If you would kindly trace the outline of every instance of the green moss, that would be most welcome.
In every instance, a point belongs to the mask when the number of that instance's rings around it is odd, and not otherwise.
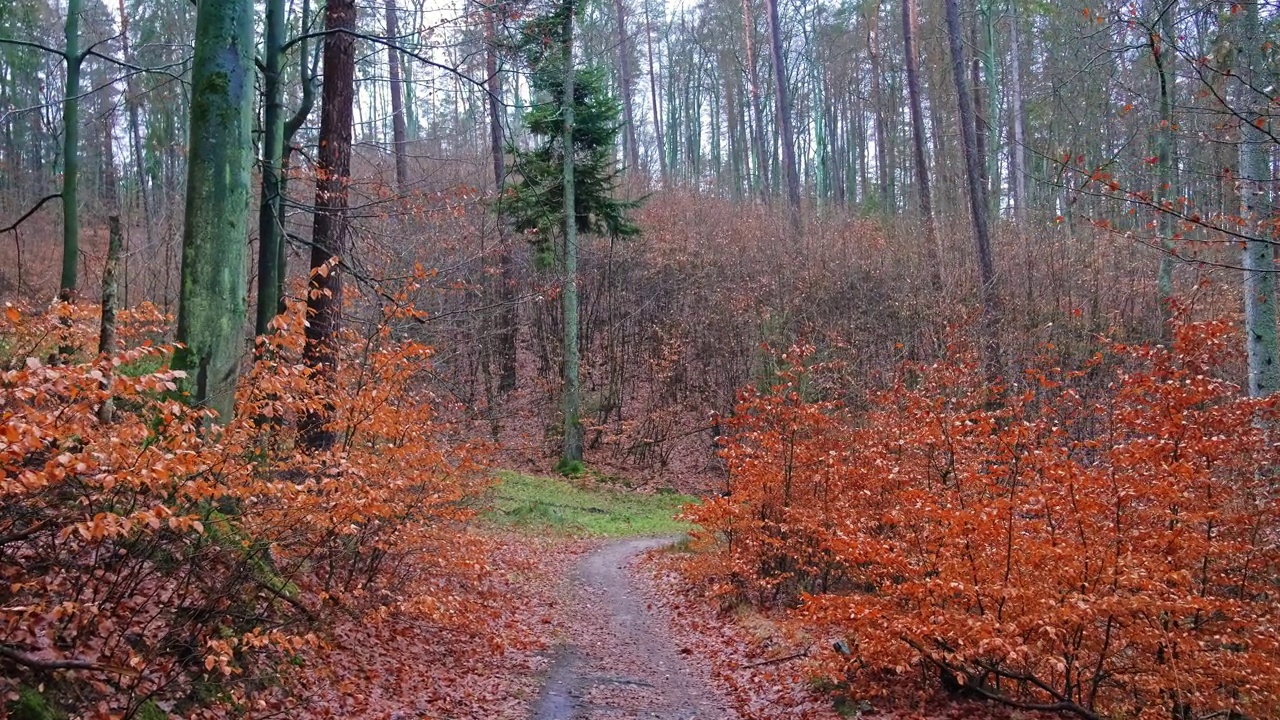
[[[8,704],[7,708],[10,720],[66,720],[66,714],[51,705],[41,692],[32,688],[23,686],[19,689],[18,698]]]
[[[135,720],[168,720],[169,716],[152,700],[148,700],[141,705],[137,710],[134,715]]]
[[[690,529],[690,524],[674,519],[684,506],[697,502],[697,498],[672,492],[655,494],[622,491],[609,487],[579,485],[555,478],[531,476],[510,472],[500,472],[487,515],[488,519],[497,524],[565,534],[605,537],[680,534]]]
[[[568,478],[579,478],[583,476],[588,472],[586,466],[581,460],[568,460],[562,458],[556,466],[556,471],[560,474]]]

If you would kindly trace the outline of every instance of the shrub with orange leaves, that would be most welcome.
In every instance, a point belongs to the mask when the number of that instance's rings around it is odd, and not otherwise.
[[[1078,372],[1046,369],[1027,372],[1025,382],[1002,391],[985,386],[977,363],[965,361],[905,368],[895,388],[874,398],[868,411],[855,417],[833,404],[804,400],[797,382],[806,371],[799,362],[772,392],[745,394],[724,451],[733,478],[732,494],[689,511],[715,549],[703,572],[718,580],[721,593],[743,593],[755,600],[795,600],[788,622],[835,641],[841,652],[826,652],[815,669],[866,695],[899,692],[908,673],[923,670],[953,692],[1089,718],[1275,717],[1280,714],[1280,503],[1276,437],[1280,401],[1250,399],[1216,373],[1235,346],[1238,331],[1225,322],[1182,325],[1172,348],[1115,346]]]
[[[206,412],[189,408],[176,395],[178,373],[165,369],[172,348],[145,344],[110,356],[48,364],[37,357],[49,347],[87,346],[95,328],[91,313],[64,307],[47,314],[6,313],[3,335],[11,352],[0,382],[0,703],[15,698],[20,685],[42,686],[64,706],[86,717],[130,717],[148,702],[185,716],[213,715],[267,698],[277,707],[289,702],[280,686],[282,659],[321,641],[328,617],[356,617],[396,602],[448,605],[448,591],[424,581],[421,560],[430,554],[429,568],[470,567],[451,541],[458,523],[468,517],[467,500],[480,491],[476,447],[457,440],[419,391],[431,350],[392,333],[403,312],[388,313],[367,335],[343,337],[341,370],[322,388],[300,360],[304,308],[297,306],[279,320],[276,334],[259,340],[259,358],[240,385],[236,417],[223,427],[208,428]],[[297,441],[297,419],[324,402],[342,442],[327,454],[304,453]],[[129,338],[150,332],[153,314],[138,313]],[[109,396],[117,409],[113,422],[103,423],[97,410]]]

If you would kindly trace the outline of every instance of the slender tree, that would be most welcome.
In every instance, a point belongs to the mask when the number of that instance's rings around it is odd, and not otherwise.
[[[182,272],[177,337],[183,347],[175,354],[174,367],[187,371],[185,386],[193,401],[216,411],[219,423],[232,417],[243,339],[246,305],[245,247],[250,186],[253,79],[253,4],[248,0],[204,0],[198,7],[192,72],[187,194],[182,253]]]
[[[927,252],[929,253],[930,279],[935,290],[940,288],[942,284],[940,261],[941,254],[937,245],[938,240],[932,204],[932,196],[926,150],[925,131],[918,68],[918,49],[916,45],[916,0],[902,0],[902,12],[906,77],[912,128],[913,149],[920,213],[925,226]]]
[[[998,374],[999,363],[998,322],[998,294],[988,224],[988,209],[981,165],[982,157],[977,146],[976,120],[971,97],[968,92],[962,31],[957,0],[945,0],[946,21],[957,101],[961,144],[965,162],[971,219],[980,274],[982,311],[985,344],[984,353],[988,374],[994,376]]]
[[[386,0],[386,24],[390,95],[392,111],[393,141],[393,150],[395,161],[397,189],[403,194],[408,184],[408,170],[406,148],[406,123],[403,105],[398,23],[398,12],[395,0]]]
[[[79,256],[79,204],[78,189],[80,123],[79,119],[81,70],[85,56],[80,51],[80,26],[83,4],[82,0],[68,0],[64,34],[65,87],[63,101],[63,179],[61,197],[63,212],[63,253],[59,297],[68,302],[75,300],[77,288]]]
[[[784,60],[778,5],[778,0],[766,0],[768,7],[775,95],[776,117],[779,133],[778,140],[781,146],[781,156],[786,178],[786,186],[790,219],[793,231],[798,234],[800,229],[800,187],[792,125],[792,113],[790,93]]]
[[[1161,323],[1156,335],[1168,337],[1172,308],[1171,303],[1174,291],[1174,258],[1175,209],[1172,204],[1176,196],[1176,128],[1174,119],[1176,41],[1173,30],[1178,0],[1156,0],[1157,20],[1155,27],[1150,31],[1150,48],[1157,72],[1159,117],[1156,135],[1156,152],[1158,171],[1155,196],[1158,207],[1160,240],[1163,250],[1157,272],[1157,300]]]
[[[769,193],[769,178],[768,155],[765,150],[763,134],[763,121],[759,73],[755,52],[755,42],[756,26],[752,11],[751,0],[742,0],[742,12],[745,52],[746,71],[749,85],[749,97],[751,124],[752,150],[755,170],[752,181],[760,196],[762,202],[767,202]]]

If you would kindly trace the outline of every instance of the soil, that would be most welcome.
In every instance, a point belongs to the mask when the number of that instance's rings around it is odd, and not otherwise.
[[[670,543],[672,539],[644,538],[614,541],[600,547],[582,558],[572,580],[563,640],[555,653],[544,686],[533,708],[532,720],[617,720],[626,719],[691,720],[729,720],[736,717],[709,684],[701,668],[691,666],[673,638],[669,625],[643,598],[640,575],[632,571],[631,562],[641,553]]]

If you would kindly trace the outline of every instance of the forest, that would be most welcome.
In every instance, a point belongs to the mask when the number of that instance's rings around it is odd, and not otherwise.
[[[1280,717],[1280,356],[1276,278],[1280,241],[1280,0],[0,0],[0,717],[15,720],[297,718],[723,719],[970,718],[1117,720],[1261,720]]]

